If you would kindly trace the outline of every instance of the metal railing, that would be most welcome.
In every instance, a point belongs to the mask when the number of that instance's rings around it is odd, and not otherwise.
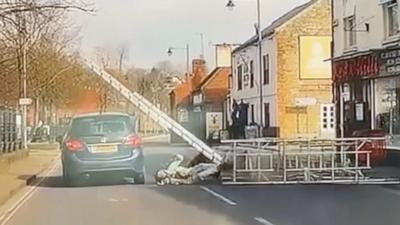
[[[385,143],[385,138],[361,138],[323,139],[266,139],[240,140],[229,140],[223,141],[224,146],[218,149],[226,153],[227,163],[232,167],[225,169],[222,173],[223,184],[283,184],[306,183],[344,183],[355,184],[378,183],[400,183],[400,180],[396,178],[372,178],[368,176],[369,172],[373,169],[371,162],[371,147],[382,146],[375,143]]]
[[[17,112],[13,109],[9,107],[4,106],[0,106],[0,155],[3,154],[15,151],[19,149],[21,149],[21,139],[18,138],[17,124],[16,122]]]

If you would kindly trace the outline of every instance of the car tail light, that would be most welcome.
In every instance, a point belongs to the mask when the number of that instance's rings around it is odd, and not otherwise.
[[[141,147],[141,142],[142,142],[141,138],[137,135],[131,135],[126,138],[125,143],[126,144],[134,148],[138,148]]]
[[[69,140],[65,142],[65,144],[67,148],[69,151],[74,152],[83,151],[85,146],[84,147],[84,143],[80,140],[71,139],[73,140]]]

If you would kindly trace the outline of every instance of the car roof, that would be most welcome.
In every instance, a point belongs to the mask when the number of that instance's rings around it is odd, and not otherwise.
[[[73,117],[73,119],[80,118],[88,117],[99,116],[107,115],[110,116],[121,116],[134,117],[133,115],[125,114],[127,113],[111,112],[99,112],[95,113],[90,113],[80,114]]]

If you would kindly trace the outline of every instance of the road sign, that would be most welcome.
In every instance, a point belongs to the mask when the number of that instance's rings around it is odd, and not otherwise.
[[[32,99],[30,98],[20,98],[19,101],[19,105],[31,105],[32,103]]]

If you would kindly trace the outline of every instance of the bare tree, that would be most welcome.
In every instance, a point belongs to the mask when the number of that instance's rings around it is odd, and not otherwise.
[[[22,81],[27,79],[27,95],[37,99],[37,102],[41,102],[45,104],[60,104],[59,101],[69,95],[70,89],[68,86],[74,86],[73,82],[77,80],[77,70],[81,69],[70,53],[72,49],[66,49],[72,40],[65,32],[66,24],[66,13],[72,10],[78,10],[88,12],[94,12],[89,6],[82,1],[56,0],[0,0],[0,25],[2,28],[0,31],[0,77],[5,81],[4,84],[0,84],[0,96],[3,96],[3,101],[8,101],[15,102],[22,93]]]

